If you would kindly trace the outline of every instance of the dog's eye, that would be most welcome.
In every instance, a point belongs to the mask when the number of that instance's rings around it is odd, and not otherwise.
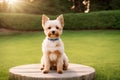
[[[56,27],[56,29],[59,29],[59,27]]]
[[[48,27],[48,29],[51,29],[51,27]]]

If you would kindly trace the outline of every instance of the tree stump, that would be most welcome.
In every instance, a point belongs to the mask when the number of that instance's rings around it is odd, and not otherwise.
[[[50,70],[50,72],[46,74],[43,74],[40,69],[40,64],[27,64],[29,65],[24,65],[11,68],[9,71],[9,80],[93,80],[95,77],[95,69],[91,67],[79,64],[69,64],[68,70],[64,71],[63,74],[59,74],[55,71],[57,70]]]

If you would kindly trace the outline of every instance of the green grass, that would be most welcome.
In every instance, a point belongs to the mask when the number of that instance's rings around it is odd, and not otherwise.
[[[70,63],[75,63],[82,64],[94,67],[96,70],[96,79],[94,80],[120,80],[120,31],[118,30],[113,30],[115,31],[109,30],[98,30],[100,31],[94,30],[83,31],[85,30],[81,31],[64,31],[63,36],[62,34],[62,39],[65,45],[65,51],[69,57]],[[28,33],[24,32],[26,33],[8,34],[1,34],[0,37],[0,80],[7,80],[9,72],[9,68],[20,65],[26,64],[39,63],[42,55],[41,48],[41,43],[45,36],[44,36],[43,32],[30,32]]]

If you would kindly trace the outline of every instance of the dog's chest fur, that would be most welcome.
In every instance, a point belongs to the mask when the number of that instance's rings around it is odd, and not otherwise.
[[[43,42],[42,47],[43,52],[45,52],[44,56],[45,55],[49,55],[48,56],[51,62],[52,61],[56,61],[58,56],[59,56],[63,55],[64,49],[63,43],[62,43],[61,39],[60,39],[56,41],[51,41],[46,38]]]

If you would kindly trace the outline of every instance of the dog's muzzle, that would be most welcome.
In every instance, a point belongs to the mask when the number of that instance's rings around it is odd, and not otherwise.
[[[55,33],[55,31],[52,31],[53,36]]]

